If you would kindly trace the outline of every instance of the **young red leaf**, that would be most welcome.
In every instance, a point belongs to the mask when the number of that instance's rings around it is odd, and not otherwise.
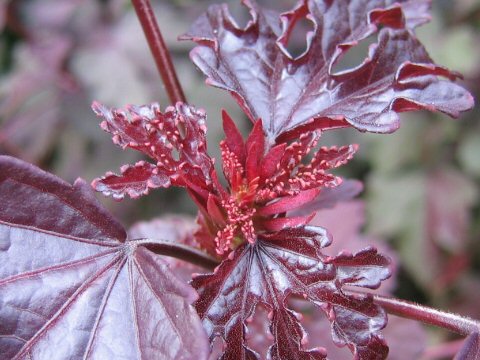
[[[108,173],[100,179],[95,179],[92,183],[93,188],[107,196],[111,196],[114,198],[119,200],[124,198],[125,194],[129,195],[132,199],[148,194],[149,190],[161,187],[169,187],[171,184],[171,178],[163,173],[159,173],[157,167],[150,163],[143,161],[138,161],[134,166],[127,165],[121,166],[121,174],[120,176],[113,173]]]
[[[252,1],[244,0],[244,4],[248,7],[252,18],[244,28],[240,28],[230,15],[226,5],[214,5],[194,23],[188,33],[181,38],[196,41],[198,46],[191,51],[191,58],[208,78],[206,83],[230,91],[252,121],[262,120],[269,144],[274,143],[279,136],[300,126],[302,131],[346,126],[345,121],[362,131],[391,132],[399,127],[398,112],[424,109],[443,112],[455,117],[473,106],[473,98],[467,91],[452,82],[458,75],[435,65],[413,33],[412,28],[427,21],[429,1],[359,0],[301,0],[292,11],[279,15],[264,10]],[[377,34],[377,43],[370,47],[367,58],[356,68],[334,73],[333,67],[347,51],[372,34]],[[307,36],[307,50],[295,60],[285,48],[294,25],[302,18],[310,20],[315,28]],[[445,76],[449,80],[440,80],[439,76]]]
[[[225,141],[227,145],[235,155],[240,163],[242,163],[245,161],[246,153],[245,145],[241,134],[237,128],[235,124],[227,112],[224,110],[222,111],[223,127],[225,135]]]
[[[126,194],[134,198],[147,194],[149,189],[173,185],[180,186],[187,186],[198,191],[209,189],[211,184],[210,174],[213,169],[213,160],[207,155],[206,138],[205,113],[190,106],[178,102],[175,107],[168,107],[163,114],[157,104],[152,104],[148,106],[131,106],[124,110],[111,110],[95,102],[92,107],[98,116],[103,117],[102,128],[113,135],[113,142],[125,149],[127,147],[140,151],[154,160],[154,164],[143,162],[122,168],[122,175],[109,174],[93,181],[92,185],[96,190],[119,199],[123,198]]]
[[[77,180],[73,186],[31,165],[3,155],[0,159],[0,196],[2,203],[0,210],[0,353],[4,359],[24,359],[119,358],[140,359],[149,358],[176,359],[180,358],[207,359],[209,351],[209,345],[200,321],[191,304],[197,297],[196,291],[175,276],[161,257],[148,250],[148,245],[156,245],[152,240],[128,240],[124,230],[100,205],[82,180]]]
[[[269,357],[273,359],[288,359],[292,358],[325,359],[324,349],[305,350],[306,337],[297,315],[287,307],[287,296],[298,295],[319,306],[325,313],[332,326],[332,336],[338,346],[347,346],[360,359],[385,359],[388,349],[379,332],[386,324],[386,318],[382,309],[374,304],[369,296],[349,296],[342,291],[343,285],[350,285],[375,288],[389,276],[388,260],[370,248],[353,255],[344,254],[337,257],[325,257],[320,250],[331,242],[325,229],[307,226],[287,229],[271,234],[258,237],[255,243],[241,245],[210,274],[196,277],[191,284],[199,291],[200,297],[195,305],[211,338],[222,336],[227,344],[223,359],[253,359],[258,357],[247,345],[245,337],[246,321],[254,316],[256,306],[260,304],[268,308],[271,322],[270,330],[274,338],[273,345],[269,350]]]
[[[299,207],[306,206],[314,200],[323,187],[334,187],[341,183],[341,179],[327,172],[349,161],[356,149],[355,145],[338,148],[321,148],[308,162],[304,161],[316,146],[320,136],[318,131],[301,134],[296,141],[275,145],[266,152],[262,122],[257,122],[244,145],[237,129],[229,117],[224,113],[224,124],[227,137],[220,145],[222,150],[223,170],[228,186],[226,190],[215,180],[215,194],[210,194],[202,200],[196,199],[203,213],[200,222],[202,228],[200,232],[204,249],[212,249],[205,243],[209,236],[214,241],[217,254],[224,254],[244,242],[255,242],[256,234],[263,232],[273,232],[288,228],[307,224],[312,218],[311,213],[296,217],[289,217],[285,214]],[[245,147],[247,153],[245,157],[241,155]]]
[[[262,126],[261,122],[257,122],[254,126],[247,140],[246,145],[246,150],[247,154],[245,162],[245,167],[246,178],[249,183],[260,176],[260,167],[261,161],[265,154],[265,137]]]

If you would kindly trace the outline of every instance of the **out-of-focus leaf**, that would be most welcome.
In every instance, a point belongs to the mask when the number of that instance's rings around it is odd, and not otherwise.
[[[6,10],[7,4],[7,0],[0,0],[0,32],[3,31],[6,21],[6,14],[7,8]]]
[[[460,145],[458,156],[462,166],[467,172],[476,177],[480,179],[480,163],[479,159],[480,149],[480,134],[472,131],[463,139]]]
[[[0,150],[4,153],[16,155],[33,162],[41,160],[51,149],[54,144],[62,120],[61,102],[65,94],[72,90],[71,84],[66,77],[58,72],[58,66],[65,58],[71,45],[66,37],[57,37],[30,45],[24,45],[17,48],[14,56],[15,62],[14,72],[1,79],[0,88]]]
[[[455,356],[454,360],[480,360],[480,336],[478,331],[469,335],[465,341],[460,351]]]
[[[370,185],[369,218],[369,232],[382,237],[396,237],[399,241],[399,247],[402,254],[403,264],[421,285],[427,288],[431,288],[437,285],[443,271],[448,271],[446,266],[445,250],[451,254],[462,254],[466,249],[468,237],[467,233],[469,222],[469,210],[475,199],[477,192],[474,185],[463,175],[452,169],[437,169],[436,171],[422,172],[409,172],[401,174],[377,175],[369,181]]]
[[[420,172],[397,175],[382,176],[378,174],[373,178],[369,179],[370,190],[367,210],[369,223],[368,232],[377,236],[385,238],[395,235],[400,236],[399,247],[402,257],[402,264],[415,276],[415,280],[424,285],[430,284],[435,277],[438,266],[438,251],[431,242],[426,239],[425,228],[426,219],[425,204],[425,180]]]
[[[466,243],[468,239],[468,231],[470,216],[469,211],[478,195],[475,184],[458,171],[449,169],[443,169],[442,171],[438,171],[428,174],[426,186],[427,206],[427,216],[426,231],[429,238],[444,249],[452,253],[460,253],[466,249]]]
[[[72,61],[71,66],[72,70],[82,83],[89,91],[91,98],[102,99],[103,102],[116,106],[120,106],[127,103],[140,103],[149,97],[148,88],[144,85],[140,70],[132,60],[127,57],[119,53],[119,46],[101,46],[82,49],[79,49]],[[122,88],[122,92],[117,90]],[[115,61],[111,61],[114,57]]]
[[[0,196],[2,203],[0,210],[0,352],[5,359],[53,359],[80,358],[103,359],[107,358],[150,359],[158,358],[173,359],[206,359],[209,352],[208,341],[196,312],[190,305],[198,296],[193,289],[177,278],[160,256],[148,250],[148,245],[156,242],[147,240],[138,241],[126,239],[125,231],[98,203],[88,187],[82,180],[78,180],[73,186],[33,166],[9,157],[0,157]]]

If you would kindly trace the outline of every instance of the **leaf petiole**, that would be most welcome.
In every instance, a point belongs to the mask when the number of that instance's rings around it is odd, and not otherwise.
[[[141,244],[146,248],[155,253],[161,255],[173,257],[202,267],[206,269],[213,270],[219,263],[217,259],[196,248],[184,244],[163,240],[156,240],[152,241],[148,239],[139,239],[135,240],[137,244]]]

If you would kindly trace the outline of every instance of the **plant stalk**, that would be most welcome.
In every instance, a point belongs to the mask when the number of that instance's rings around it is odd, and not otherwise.
[[[165,241],[159,240],[139,239],[137,244],[141,244],[154,253],[176,258],[202,267],[211,270],[213,270],[219,263],[218,259],[211,256],[196,248],[184,244],[163,240]]]
[[[468,336],[472,333],[480,331],[480,323],[473,319],[455,314],[431,308],[415,303],[404,300],[389,297],[375,294],[373,297],[375,303],[385,309],[388,313],[402,317],[418,321],[446,329],[464,336]]]
[[[187,102],[182,88],[180,84],[169,52],[166,46],[154,14],[149,0],[132,0],[137,16],[141,24],[152,54],[158,70],[160,74],[170,100],[174,104],[177,102]]]

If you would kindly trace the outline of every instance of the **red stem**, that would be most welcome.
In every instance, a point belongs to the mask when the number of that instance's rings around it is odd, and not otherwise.
[[[175,69],[172,62],[170,54],[166,46],[155,17],[149,0],[132,0],[137,16],[141,24],[148,43],[157,67],[162,79],[171,102],[174,104],[177,102],[186,102],[185,96],[177,77]]]
[[[148,239],[138,239],[138,244],[142,244],[151,251],[157,254],[173,257],[205,268],[211,270],[218,265],[218,260],[200,250],[184,244],[168,241],[155,240],[154,243]]]
[[[480,331],[480,324],[478,321],[452,313],[442,311],[404,300],[378,295],[373,295],[374,302],[384,308],[388,313],[410,319],[422,322],[452,331],[464,336],[467,336],[472,333]]]

